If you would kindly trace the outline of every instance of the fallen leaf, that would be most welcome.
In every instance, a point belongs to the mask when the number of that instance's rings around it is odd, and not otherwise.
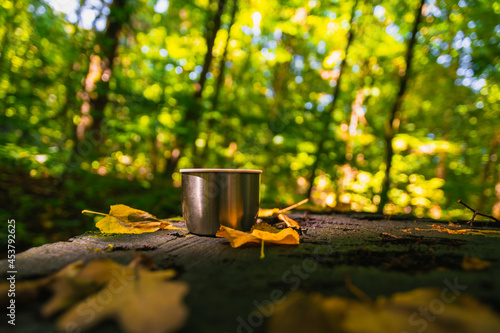
[[[250,232],[245,232],[233,229],[222,225],[216,235],[218,237],[223,237],[228,239],[232,247],[235,248],[247,243],[262,243],[261,254],[261,259],[264,258],[264,242],[279,244],[284,244],[295,245],[300,243],[300,237],[297,231],[291,228],[279,229],[273,227],[266,223],[262,222],[255,225]]]
[[[40,310],[42,316],[47,318],[72,308],[69,313],[76,311],[73,306],[93,294],[89,299],[97,300],[98,304],[107,302],[101,300],[108,300],[110,296],[119,293],[134,281],[135,277],[144,277],[149,282],[140,283],[150,283],[154,286],[159,284],[162,291],[164,279],[170,279],[176,275],[175,270],[154,271],[152,272],[138,265],[154,266],[150,259],[139,256],[128,266],[123,266],[110,259],[96,259],[89,262],[85,265],[82,260],[71,263],[59,271],[47,277],[30,281],[21,281],[16,283],[16,304],[21,305],[35,301],[47,293],[51,293],[49,300],[43,304]],[[0,291],[5,291],[0,294],[0,304],[7,305],[7,291],[9,287],[9,283],[1,283]],[[143,312],[150,311],[155,311],[158,302],[148,303],[148,299],[142,299],[144,308]],[[147,315],[138,312],[135,318],[140,321],[149,320]],[[80,308],[76,308],[77,313],[82,314],[81,302]],[[180,289],[181,293],[186,288],[183,284]],[[181,313],[185,310],[182,304]],[[139,332],[131,330],[125,330],[129,332]],[[179,314],[179,309],[173,311]],[[85,315],[83,319],[89,319]],[[75,330],[74,326],[71,331]],[[176,282],[176,286],[180,283]]]
[[[169,221],[156,218],[156,217],[144,211],[132,208],[123,204],[111,205],[109,214],[106,214],[85,210],[81,212],[102,215],[106,216],[95,225],[104,233],[129,233],[138,234],[146,232],[153,232],[162,229],[182,229],[173,226]]]
[[[258,217],[271,217],[280,213],[281,210],[278,208],[275,208],[271,209],[259,209],[258,213]]]
[[[281,221],[285,222],[287,226],[291,228],[295,228],[300,229],[300,227],[298,223],[294,220],[286,215],[280,213],[278,216],[278,217]]]
[[[120,325],[123,331],[129,333],[141,333],[146,332],[150,333],[173,332],[183,326],[188,314],[188,308],[183,304],[183,299],[189,288],[187,283],[179,281],[164,281],[172,277],[172,270],[152,271],[142,268],[134,268],[130,268],[122,272],[120,278],[112,279],[102,290],[80,302],[59,318],[57,322],[58,329],[62,331],[75,330],[84,330],[94,326],[106,319],[115,319]]]
[[[389,233],[383,232],[379,235],[383,238],[390,238],[397,239],[401,239],[404,237],[397,236]]]
[[[463,260],[461,264],[461,265],[463,269],[468,271],[473,270],[483,270],[491,265],[491,262],[474,257],[464,256]]]
[[[49,317],[69,308],[89,295],[98,291],[104,287],[114,276],[114,271],[116,273],[127,268],[119,264],[110,259],[97,259],[87,263],[84,267],[81,261],[71,264],[56,274],[54,278],[48,286],[48,290],[52,292],[52,297],[42,306],[41,311],[42,316]]]
[[[68,265],[60,271],[49,276],[34,280],[22,281],[16,281],[16,304],[27,304],[37,299],[42,295],[46,293],[50,290],[52,284],[57,283],[58,280],[65,276],[71,276],[75,274],[75,271],[79,270],[83,264],[83,261],[78,261]],[[4,306],[8,304],[9,300],[7,296],[10,287],[10,283],[0,283],[0,305]]]
[[[419,228],[415,228],[412,230],[423,231],[428,231],[432,230],[446,233],[456,235],[476,235],[488,237],[500,237],[500,231],[496,230],[472,229],[468,229],[448,228],[440,225],[432,224],[430,229]],[[404,232],[411,233],[411,229],[403,229]]]
[[[295,230],[290,228],[280,229],[275,228],[266,223],[257,223],[249,233],[222,226],[217,233],[217,237],[224,237],[229,239],[231,246],[235,248],[249,242],[260,243],[261,240],[271,243],[282,244],[299,244],[300,240],[299,234]]]
[[[448,290],[445,296],[448,300],[453,298],[452,302],[441,301],[443,293],[441,290],[432,288],[420,288],[407,292],[397,293],[388,298],[380,296],[373,302],[362,302],[355,300],[336,296],[330,297],[325,297],[318,293],[306,294],[302,292],[293,292],[285,296],[282,300],[278,300],[273,314],[269,319],[267,333],[312,333],[335,332],[352,333],[356,332],[373,333],[386,332],[390,333],[411,332],[424,327],[426,333],[467,333],[483,332],[492,333],[500,331],[500,319],[491,309],[469,296],[463,295],[456,296]],[[426,319],[422,313],[422,308],[426,313],[432,321]]]

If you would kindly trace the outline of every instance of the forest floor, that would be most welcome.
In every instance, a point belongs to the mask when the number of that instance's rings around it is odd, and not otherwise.
[[[500,259],[498,225],[481,223],[470,232],[456,231],[472,228],[464,224],[451,225],[447,223],[420,219],[412,220],[388,220],[376,215],[354,214],[338,214],[326,215],[307,213],[294,213],[289,216],[293,218],[307,231],[301,237],[300,245],[265,245],[265,259],[259,259],[261,245],[249,244],[233,249],[226,238],[201,237],[179,230],[167,230],[135,235],[101,235],[97,233],[87,233],[62,242],[40,246],[18,254],[16,259],[17,281],[30,280],[47,276],[80,259],[87,261],[98,258],[110,258],[123,265],[130,263],[139,253],[147,254],[159,269],[174,268],[179,272],[176,279],[189,283],[189,291],[185,299],[190,315],[180,332],[265,332],[266,322],[254,319],[258,305],[269,304],[276,293],[284,295],[295,289],[355,299],[346,279],[372,299],[424,287],[433,287],[444,290],[449,283],[461,286],[463,294],[470,295],[500,314]],[[41,300],[16,307],[16,332],[57,332],[53,319],[42,319],[40,312]],[[93,328],[91,332],[120,332],[118,325],[110,321]],[[485,268],[465,263],[470,256],[491,263]],[[2,260],[0,266],[4,281],[7,276],[8,261]],[[9,331],[5,317],[0,324],[3,332]]]

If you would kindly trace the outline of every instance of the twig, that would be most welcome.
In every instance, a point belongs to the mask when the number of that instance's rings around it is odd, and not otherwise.
[[[475,218],[478,215],[494,220],[496,222],[500,222],[500,220],[496,218],[491,215],[488,215],[475,210],[466,204],[461,200],[459,199],[457,202],[461,204],[474,213],[473,214],[472,218],[466,223],[472,226]]]
[[[98,212],[87,210],[83,210],[82,213],[88,213],[100,215],[106,216],[109,214],[106,214]]]
[[[280,213],[282,213],[293,209],[309,201],[309,199],[305,199],[295,204],[285,208],[281,210],[280,209]]]

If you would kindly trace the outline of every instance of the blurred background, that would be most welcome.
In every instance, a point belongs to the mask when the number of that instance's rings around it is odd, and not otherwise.
[[[485,213],[500,217],[500,168],[498,161],[500,138],[500,49],[500,2],[488,0],[327,0],[44,0],[3,0],[0,5],[0,210],[3,225],[7,219],[16,219],[18,249],[64,239],[94,228],[94,218],[79,214],[83,208],[107,212],[110,204],[123,203],[161,217],[180,215],[180,167],[258,168],[263,170],[261,195],[262,207],[284,206],[310,196],[313,210],[399,214],[448,220],[469,219],[472,215],[456,202],[458,198]],[[2,243],[7,238],[2,227]]]

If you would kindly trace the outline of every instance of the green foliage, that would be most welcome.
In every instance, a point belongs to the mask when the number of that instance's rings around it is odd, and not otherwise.
[[[102,1],[95,9],[99,17],[90,28],[84,25],[89,3],[70,15],[58,12],[41,0],[4,0],[0,7],[0,140],[2,211],[20,221],[28,244],[64,238],[87,227],[78,213],[84,206],[99,209],[118,202],[129,203],[160,216],[179,214],[180,168],[201,167],[258,168],[263,170],[262,204],[274,204],[278,196],[283,204],[299,201],[307,192],[313,164],[320,158],[311,198],[315,204],[341,209],[343,205],[358,211],[377,211],[385,167],[384,127],[399,89],[399,77],[406,71],[405,54],[419,1],[267,1],[227,0],[213,49],[207,50],[206,36],[217,14],[217,0],[170,1],[167,11],[157,12],[161,1],[131,0]],[[499,81],[500,3],[485,0],[467,1],[431,0],[426,3],[418,30],[409,85],[403,101],[399,134],[392,140],[395,151],[387,212],[446,218],[464,217],[464,210],[455,203],[459,198],[489,213],[500,195],[494,188],[499,182]],[[207,51],[214,55],[200,100],[194,98]],[[334,110],[330,109],[339,74],[343,76]],[[345,49],[349,32],[354,36],[346,59]],[[187,114],[196,108],[200,119],[188,119]],[[91,122],[102,116],[102,128]],[[324,150],[318,155],[318,144],[324,139]],[[234,5],[238,9],[233,23],[231,13]],[[353,25],[348,24],[355,4]],[[343,72],[339,72],[341,61],[347,63]]]

